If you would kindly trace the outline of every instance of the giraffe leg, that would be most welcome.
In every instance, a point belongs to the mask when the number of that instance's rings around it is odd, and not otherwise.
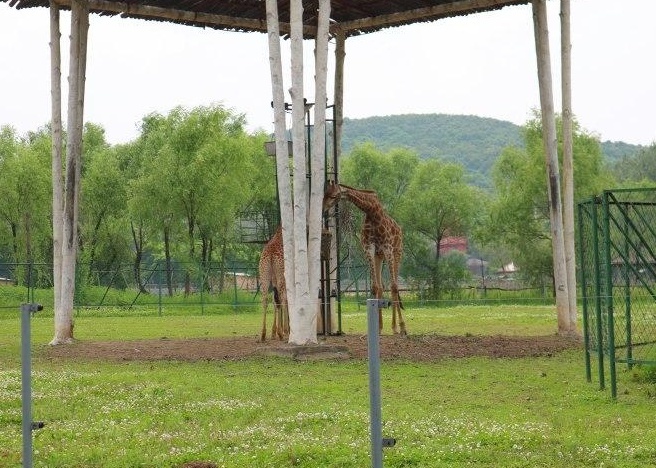
[[[287,297],[286,288],[286,284],[284,280],[284,270],[279,276],[278,290],[279,308],[279,326],[280,340],[284,339],[284,337],[289,335],[289,317]]]
[[[286,287],[284,284],[281,288],[283,292],[282,293],[282,302],[281,304],[282,308],[281,312],[282,316],[282,332],[284,336],[289,336],[290,332],[289,313],[287,298],[286,291]]]
[[[272,331],[272,337],[275,336],[279,340],[283,340],[284,336],[284,328],[283,307],[281,297],[281,293],[278,287],[275,287],[274,290],[274,328]]]
[[[382,299],[383,295],[384,289],[382,281],[382,257],[376,256],[374,259],[374,266],[373,270],[374,276],[373,280],[375,284],[375,295],[376,299]],[[382,308],[378,306],[379,330],[379,334],[382,334],[383,326],[383,319]]]
[[[407,333],[404,320],[401,312],[402,306],[398,286],[398,267],[400,260],[393,257],[389,263],[390,267],[390,287],[392,306],[392,326],[394,335],[399,333],[397,326],[397,313],[398,315],[398,324],[400,328],[400,334],[405,336]]]
[[[395,292],[395,287],[393,282],[390,287],[391,298],[392,306],[392,329],[394,334],[398,334],[397,319],[397,302]],[[399,319],[400,321],[400,317],[399,315]]]
[[[398,319],[400,330],[400,335],[406,336],[407,332],[404,320],[401,312],[403,308],[398,288],[398,284],[394,283],[391,288],[392,297],[393,317],[393,323],[394,333],[398,333],[396,327],[395,319],[398,313]]]
[[[268,300],[268,290],[262,287],[262,292],[261,290],[262,297],[262,301],[261,299],[263,312],[262,326],[260,340],[263,343],[266,339],[266,320]]]

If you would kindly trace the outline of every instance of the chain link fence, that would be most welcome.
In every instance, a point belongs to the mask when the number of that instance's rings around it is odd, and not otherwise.
[[[605,359],[608,359],[612,396],[616,396],[616,363],[624,363],[630,368],[637,364],[656,364],[656,189],[607,190],[601,195],[578,205],[579,223],[578,241],[580,276],[582,296],[587,379],[591,380],[591,358],[596,356],[600,387],[605,388]]]
[[[232,310],[249,310],[260,305],[257,263],[225,266],[203,266],[196,263],[172,262],[168,267],[165,261],[137,264],[122,264],[110,269],[93,268],[85,264],[79,264],[77,268],[75,307],[80,310],[91,308],[120,308],[125,310],[148,308],[162,315],[168,309],[184,307],[198,309],[202,313],[223,309]],[[446,292],[438,300],[430,296],[428,285],[430,281],[420,278],[400,278],[401,297],[406,307],[436,307],[468,304],[553,304],[553,290],[548,281],[538,287],[529,285],[516,275],[474,275],[471,279]],[[52,302],[52,266],[48,264],[18,264],[0,263],[0,293],[14,298],[12,308],[25,301],[33,302],[35,293],[44,305]],[[364,307],[370,288],[369,270],[366,265],[352,264],[341,268],[341,289],[339,297],[342,302],[352,302]],[[15,290],[25,288],[23,293],[7,292],[7,288]],[[3,301],[0,294],[0,307]]]

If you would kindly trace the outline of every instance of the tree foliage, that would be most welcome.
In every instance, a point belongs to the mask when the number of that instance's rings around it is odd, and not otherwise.
[[[417,153],[421,159],[439,158],[443,160],[462,164],[468,177],[474,184],[491,190],[493,184],[491,177],[493,165],[502,151],[509,146],[523,148],[525,141],[523,134],[524,128],[509,122],[496,119],[467,115],[425,114],[407,114],[405,115],[382,116],[344,120],[343,141],[344,153],[349,152],[362,143],[369,142],[384,151],[401,147]],[[605,162],[611,164],[625,157],[631,157],[644,147],[621,142],[603,141],[600,146]]]
[[[154,113],[143,117],[138,138],[124,145],[108,145],[102,126],[86,123],[84,130],[81,207],[79,224],[81,273],[79,281],[98,280],[98,271],[110,274],[126,264],[131,264],[135,282],[144,292],[147,280],[141,268],[161,262],[171,270],[185,263],[189,277],[197,278],[203,268],[221,270],[229,265],[255,261],[260,248],[240,242],[239,217],[243,213],[265,220],[270,234],[277,226],[276,172],[273,159],[264,154],[265,134],[245,132],[244,117],[219,105],[187,109],[179,107],[166,114]],[[470,252],[485,252],[485,258],[501,263],[514,260],[526,275],[540,281],[552,271],[543,153],[539,119],[532,119],[523,128],[489,119],[448,116],[399,116],[346,122],[344,147],[350,150],[341,161],[340,182],[359,188],[375,190],[391,216],[403,226],[405,246],[403,273],[409,279],[422,278],[427,293],[435,297],[448,295],[448,285],[461,280],[464,267],[458,258],[442,257],[437,247],[445,235],[462,235],[470,238]],[[52,262],[50,130],[47,126],[20,136],[9,126],[0,130],[0,263]],[[575,195],[578,202],[614,185],[612,174],[624,185],[652,185],[656,179],[656,145],[640,149],[637,154],[623,157],[607,171],[603,146],[596,137],[575,126],[574,147]],[[363,216],[357,209],[341,204],[342,228],[350,234],[342,245],[355,264],[365,264],[358,238]],[[489,177],[483,165],[470,164],[469,151],[473,159],[487,158],[485,164],[496,161]],[[49,285],[49,269],[45,265],[37,277]],[[626,156],[633,146],[613,143]],[[19,282],[27,279],[26,269],[14,272]],[[175,291],[174,277],[167,275],[171,293]],[[489,193],[475,187],[489,187]],[[0,267],[0,275],[9,274]]]
[[[618,181],[624,184],[630,184],[638,182],[652,183],[656,183],[656,143],[644,148],[630,156],[625,156],[612,165],[612,172]]]
[[[447,289],[446,281],[458,282],[465,277],[465,265],[451,259],[442,259],[439,250],[440,241],[447,235],[469,235],[478,217],[484,212],[486,196],[478,189],[467,183],[462,165],[436,160],[420,160],[417,154],[407,149],[391,149],[386,153],[369,142],[355,147],[343,162],[342,181],[357,188],[375,190],[388,211],[400,224],[404,233],[404,249],[403,274],[409,277],[420,278],[430,297],[437,298]],[[343,244],[349,249],[349,256],[360,256],[361,252],[353,246],[357,243],[351,239]],[[358,234],[362,221],[358,215],[356,223],[348,223],[349,231]]]
[[[50,222],[50,177],[49,144],[47,129],[42,129],[23,138],[18,137],[14,129],[4,126],[0,131],[0,207],[0,254],[14,263],[23,264],[45,261],[51,249]],[[16,273],[16,280],[23,284],[27,279],[27,270],[22,266]]]
[[[264,153],[265,134],[250,135],[244,130],[244,117],[218,105],[190,109],[176,108],[166,115],[152,114],[144,117],[139,137],[126,145],[108,145],[102,126],[88,123],[84,127],[81,207],[79,224],[81,268],[78,281],[108,280],[119,267],[132,262],[135,280],[143,292],[146,284],[141,271],[143,263],[165,259],[170,271],[175,263],[188,265],[187,273],[195,275],[202,268],[220,268],[229,259],[236,261],[241,256],[252,260],[256,249],[238,248],[238,214],[246,209],[259,211],[269,218],[276,207],[273,161]],[[9,126],[0,129],[0,224],[0,263],[52,262],[50,130],[44,128],[21,137]],[[119,276],[111,280],[115,286],[121,286],[125,280]],[[169,275],[170,292],[175,291]]]
[[[166,116],[152,114],[144,118],[141,135],[137,145],[142,154],[139,177],[132,179],[130,211],[143,230],[151,233],[150,238],[161,240],[153,244],[155,255],[164,258],[167,266],[170,293],[172,289],[170,273],[173,257],[192,265],[208,265],[215,259],[221,264],[225,259],[226,246],[235,241],[235,218],[241,209],[262,196],[261,192],[252,189],[251,178],[262,174],[254,167],[266,165],[262,136],[251,136],[245,133],[243,116],[236,115],[221,106],[198,107],[190,111],[177,107]],[[191,268],[187,273],[187,291],[190,275],[194,272]]]
[[[465,265],[458,269],[452,258],[442,258],[440,245],[445,236],[469,236],[478,218],[484,214],[486,196],[478,189],[468,184],[465,180],[463,167],[453,163],[446,163],[436,160],[429,160],[421,164],[416,170],[405,195],[398,214],[408,234],[408,260],[404,269],[414,277],[424,278],[427,282],[429,297],[439,298],[448,281],[460,277],[459,271],[464,271]]]
[[[539,117],[527,122],[524,131],[524,148],[510,146],[504,150],[495,164],[493,172],[495,195],[484,229],[479,232],[480,238],[487,244],[503,244],[513,253],[515,262],[526,277],[540,285],[545,277],[551,277],[553,273],[551,254],[551,244],[543,143]],[[599,141],[595,137],[583,132],[575,121],[573,129],[574,189],[575,203],[588,198],[612,184],[612,178],[604,165]],[[559,146],[559,157],[562,158],[562,127],[560,119],[557,119]]]

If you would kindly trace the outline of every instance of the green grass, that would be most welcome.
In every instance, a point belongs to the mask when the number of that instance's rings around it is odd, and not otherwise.
[[[47,425],[34,435],[34,465],[42,467],[178,467],[187,461],[204,460],[228,467],[369,467],[367,362],[363,361],[296,362],[282,358],[255,358],[234,362],[104,362],[47,360],[41,352],[52,335],[52,317],[47,312],[33,319],[33,414]],[[656,428],[653,423],[655,384],[632,378],[631,372],[620,372],[617,401],[585,380],[582,351],[573,350],[542,358],[510,359],[448,359],[433,363],[384,361],[381,368],[384,436],[397,438],[397,446],[384,449],[385,467],[463,467],[467,466],[512,467],[640,467],[656,465]],[[76,338],[94,340],[247,335],[257,337],[261,318],[258,313],[242,312],[192,315],[186,310],[167,316],[130,316],[90,310],[76,318]],[[464,307],[407,310],[406,319],[410,333],[540,335],[553,333],[556,324],[553,306]],[[17,314],[0,318],[0,467],[21,466],[19,323]],[[364,333],[366,322],[363,309],[354,305],[344,312],[343,321],[345,333]]]

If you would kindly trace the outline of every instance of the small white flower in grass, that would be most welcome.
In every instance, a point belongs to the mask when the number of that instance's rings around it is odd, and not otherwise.
[[[176,447],[171,447],[169,451],[169,454],[172,455],[178,455],[182,453],[180,449]]]

